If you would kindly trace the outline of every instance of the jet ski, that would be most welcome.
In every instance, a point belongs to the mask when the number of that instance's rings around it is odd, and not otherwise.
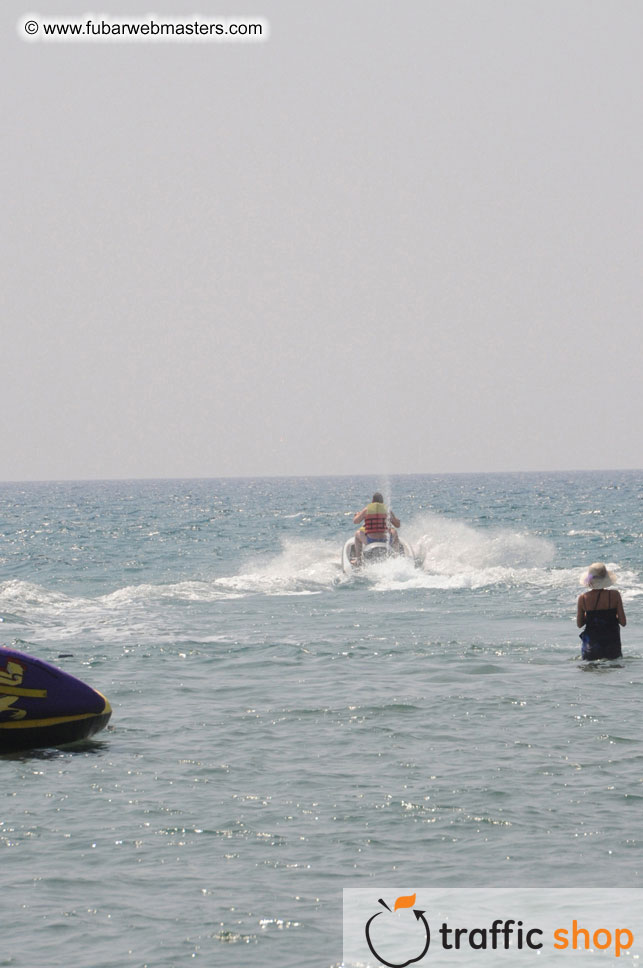
[[[75,677],[44,661],[3,646],[0,650],[0,754],[35,748],[57,746],[89,738],[107,725],[112,711],[109,701],[99,692]]]
[[[342,552],[342,568],[345,574],[349,575],[361,572],[365,567],[393,558],[400,557],[411,560],[415,565],[415,555],[411,546],[405,541],[398,537],[398,546],[387,540],[369,542],[363,546],[362,559],[358,565],[351,562],[355,559],[355,540],[353,536],[345,542]]]

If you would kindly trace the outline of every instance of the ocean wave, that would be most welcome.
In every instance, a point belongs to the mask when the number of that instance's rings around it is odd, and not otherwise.
[[[367,582],[375,592],[418,589],[471,590],[502,586],[530,590],[579,590],[582,567],[569,568],[555,566],[556,549],[551,542],[537,535],[505,529],[477,529],[462,521],[430,513],[411,521],[402,533],[415,550],[416,562],[396,557],[369,567],[354,576],[343,576],[340,565],[341,540],[283,539],[278,552],[254,556],[238,573],[210,579],[130,584],[99,596],[71,595],[17,579],[0,583],[0,610],[6,621],[47,627],[50,632],[104,630],[107,636],[126,629],[128,636],[157,623],[164,608],[186,604],[211,604],[251,596],[299,596],[314,595]],[[643,595],[643,585],[635,572],[619,568],[618,563],[607,563],[615,570],[625,599]],[[180,623],[180,615],[173,620]]]
[[[422,557],[425,567],[453,572],[462,567],[470,568],[509,567],[544,567],[551,563],[555,555],[555,547],[550,541],[535,535],[505,529],[483,530],[476,529],[464,522],[436,515],[428,515],[412,523],[409,529],[412,543]]]
[[[284,539],[279,553],[271,557],[256,557],[248,566],[249,570],[231,577],[217,579],[215,583],[218,587],[244,594],[257,593],[272,595],[307,594],[319,593],[332,587],[338,575],[340,564],[340,547],[333,542],[326,540],[319,541]]]
[[[570,572],[552,568],[556,549],[551,542],[536,535],[505,529],[477,529],[462,521],[428,513],[411,522],[406,533],[415,550],[420,569],[419,573],[410,579],[414,587],[441,588],[479,588],[491,585],[564,585],[570,582]]]

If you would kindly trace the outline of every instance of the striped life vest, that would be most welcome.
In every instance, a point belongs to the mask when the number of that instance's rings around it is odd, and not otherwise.
[[[382,503],[370,503],[366,508],[367,514],[364,520],[364,529],[367,535],[387,533],[389,528],[388,521],[388,512],[386,506]]]

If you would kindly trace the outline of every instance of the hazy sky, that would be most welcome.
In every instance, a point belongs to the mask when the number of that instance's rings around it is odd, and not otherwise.
[[[2,403],[0,479],[24,479],[429,472],[641,467],[643,270],[643,5],[640,0],[397,0],[247,0],[118,0],[36,0],[31,4],[3,4],[3,236]],[[145,15],[264,18],[272,33],[264,44],[52,43],[23,41],[16,24],[27,14],[82,15],[89,9],[124,18]]]

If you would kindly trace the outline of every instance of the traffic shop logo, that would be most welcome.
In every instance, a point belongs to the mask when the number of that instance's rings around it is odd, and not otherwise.
[[[421,960],[427,952],[430,944],[430,929],[423,910],[415,909],[416,894],[398,897],[392,910],[382,898],[377,901],[385,910],[378,911],[370,917],[365,926],[365,936],[370,951],[381,964],[387,968],[405,968]],[[400,909],[403,914],[395,915]]]

